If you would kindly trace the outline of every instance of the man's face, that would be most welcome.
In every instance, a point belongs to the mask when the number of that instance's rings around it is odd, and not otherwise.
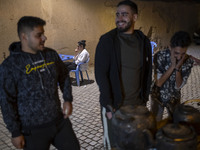
[[[77,44],[77,49],[78,51],[82,51],[83,49],[83,45],[81,45]]]
[[[42,51],[44,48],[44,44],[47,38],[46,37],[44,34],[44,30],[43,26],[38,26],[33,28],[35,29],[31,31],[32,32],[27,33],[27,45],[29,49],[30,52],[35,53],[38,51]]]
[[[187,51],[187,47],[181,48],[183,47],[175,47],[171,49],[174,51],[174,56],[176,59],[178,61],[184,57],[185,57],[186,51]]]
[[[137,14],[134,14],[130,7],[131,6],[124,5],[120,5],[117,9],[116,16],[116,20],[115,22],[117,27],[119,31],[126,33],[132,33],[134,29],[134,24],[137,19]]]

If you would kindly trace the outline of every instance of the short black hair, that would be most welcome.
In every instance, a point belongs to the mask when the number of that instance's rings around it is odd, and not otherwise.
[[[78,42],[78,45],[82,45],[84,49],[86,45],[86,40],[82,40]]]
[[[138,9],[137,4],[130,0],[126,0],[119,2],[117,6],[118,7],[121,5],[125,5],[130,6],[131,10],[132,8],[133,13],[138,14]]]
[[[20,38],[20,34],[23,32],[26,32],[28,28],[28,30],[32,30],[35,28],[33,27],[42,26],[46,25],[46,22],[42,19],[37,17],[29,16],[25,16],[23,17],[19,20],[17,24],[17,29],[18,35]]]
[[[176,47],[180,47],[184,48],[189,46],[191,43],[191,39],[189,33],[188,33],[184,31],[179,31],[175,33],[172,37],[170,41],[170,45],[172,48]]]

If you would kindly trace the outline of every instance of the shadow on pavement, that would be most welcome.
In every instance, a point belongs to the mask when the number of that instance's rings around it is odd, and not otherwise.
[[[85,79],[82,81],[80,81],[80,86],[82,86],[94,83],[96,81],[92,80],[89,80]],[[77,83],[75,78],[71,78],[72,87],[73,86],[77,86]]]

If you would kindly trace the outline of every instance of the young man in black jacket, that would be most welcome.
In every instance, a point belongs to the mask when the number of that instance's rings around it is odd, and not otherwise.
[[[151,47],[149,39],[140,31],[133,29],[138,16],[138,11],[137,6],[134,2],[130,1],[122,1],[117,5],[116,20],[116,24],[117,28],[110,31],[106,34],[102,35],[96,49],[95,60],[95,75],[97,83],[99,87],[100,93],[100,103],[102,107],[102,115],[104,130],[104,135],[107,140],[108,145],[111,144],[111,147],[114,147],[114,143],[112,127],[111,122],[112,115],[112,111],[118,110],[120,106],[125,105],[145,105],[148,100],[149,92],[151,83],[152,67],[152,60]],[[107,124],[108,126],[108,133],[106,136],[107,130]]]
[[[79,150],[80,148],[79,143],[74,132],[70,121],[68,117],[72,112],[72,92],[71,85],[67,69],[62,61],[56,51],[49,48],[43,47],[46,40],[43,27],[46,23],[45,21],[39,18],[30,16],[25,16],[20,19],[18,23],[18,34],[21,42],[15,42],[10,45],[10,56],[6,59],[5,59],[0,68],[0,105],[4,121],[12,135],[12,143],[17,148],[28,150],[48,150],[52,143],[57,149]],[[58,82],[63,95],[64,102],[62,110],[58,94]]]

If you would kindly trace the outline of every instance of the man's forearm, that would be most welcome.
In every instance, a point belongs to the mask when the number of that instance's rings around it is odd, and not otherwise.
[[[183,82],[181,72],[180,70],[176,70],[176,84],[178,89],[182,84],[182,80]]]

